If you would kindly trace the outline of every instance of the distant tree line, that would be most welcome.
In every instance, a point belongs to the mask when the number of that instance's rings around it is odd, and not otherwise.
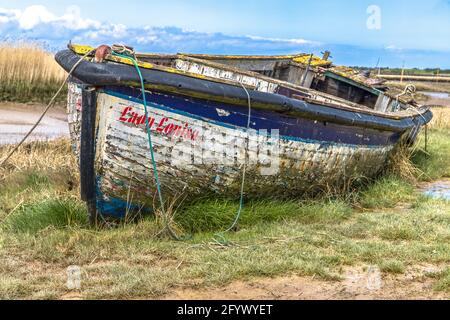
[[[450,75],[450,69],[428,68],[421,69],[417,68],[404,68],[404,75],[426,75],[430,76],[435,75]],[[370,71],[372,75],[376,74],[380,71],[381,74],[390,75],[398,75],[402,73],[402,68],[391,68],[387,67],[377,68],[362,67],[358,66],[354,66],[353,68],[357,70],[364,71]]]

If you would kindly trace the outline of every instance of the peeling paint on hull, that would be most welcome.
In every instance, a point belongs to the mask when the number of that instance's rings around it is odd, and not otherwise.
[[[165,199],[181,196],[191,199],[209,194],[231,197],[238,197],[243,164],[247,163],[248,173],[245,188],[247,197],[276,196],[300,196],[306,192],[328,185],[337,186],[356,176],[373,177],[382,169],[390,152],[400,137],[378,132],[384,138],[375,143],[366,143],[377,133],[342,126],[334,134],[348,140],[353,133],[355,143],[332,140],[317,140],[303,137],[307,132],[292,130],[293,136],[284,135],[282,129],[279,139],[273,134],[274,126],[268,134],[254,131],[250,135],[241,127],[234,127],[219,121],[213,121],[200,115],[201,104],[190,113],[171,108],[171,102],[181,98],[164,95],[161,104],[154,102],[159,96],[155,93],[149,97],[149,115],[152,121],[152,137],[157,165]],[[122,217],[131,204],[134,208],[152,208],[156,191],[146,131],[141,117],[145,114],[143,105],[136,99],[105,90],[100,92],[97,99],[97,134],[95,167],[97,174],[97,202],[100,213]],[[218,119],[230,118],[233,108],[224,104],[221,109],[212,104],[211,109],[216,111]],[[75,128],[80,110],[69,103],[69,117],[73,120],[71,126]],[[328,125],[321,122],[314,123],[318,135]],[[260,124],[262,116],[257,113],[251,120],[254,125]],[[247,115],[242,113],[234,116],[246,121]],[[75,142],[79,137],[75,129],[71,131]],[[204,107],[211,103],[203,100]]]

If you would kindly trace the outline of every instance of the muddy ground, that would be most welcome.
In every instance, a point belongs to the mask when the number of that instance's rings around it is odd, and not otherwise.
[[[391,300],[420,300],[431,299],[435,300],[450,299],[450,294],[433,290],[433,280],[425,276],[428,272],[436,272],[439,268],[424,265],[411,268],[401,275],[381,274],[378,269],[369,267],[349,268],[345,269],[342,281],[324,281],[311,277],[289,276],[276,278],[256,279],[249,282],[237,281],[223,287],[210,288],[199,290],[190,288],[176,291],[164,297],[164,299],[197,300],[219,299],[232,300],[338,300],[370,300],[374,299]]]
[[[18,143],[37,121],[45,108],[45,106],[41,104],[2,103],[0,103],[0,145]],[[65,110],[62,106],[54,106],[43,119],[41,123],[30,136],[27,141],[46,141],[61,137],[68,136],[69,132],[67,124],[67,118]]]

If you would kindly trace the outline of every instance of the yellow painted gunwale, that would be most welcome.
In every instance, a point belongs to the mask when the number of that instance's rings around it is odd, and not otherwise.
[[[362,105],[358,105],[354,103],[348,102],[344,103],[340,102],[335,102],[338,103],[329,106],[338,109],[345,109],[359,112],[372,114],[384,117],[398,120],[416,113],[405,111],[396,112],[395,114],[391,113],[385,113],[370,109],[368,109]],[[221,83],[229,84],[234,86],[238,86],[238,84],[232,81],[214,78],[198,74],[191,73],[164,66],[155,65],[147,62],[137,61],[138,67],[146,69],[152,69],[167,72],[178,74],[200,79]],[[68,46],[72,51],[79,55],[84,55],[96,49],[92,47],[84,45],[72,44]],[[133,62],[131,60],[112,55],[107,55],[106,60],[127,65],[134,66]],[[284,84],[289,87],[294,87],[299,90],[304,89],[311,94],[326,97],[332,100],[332,97],[314,90],[303,88],[288,83]],[[425,112],[428,108],[421,108],[421,111],[417,110],[415,112]],[[248,89],[256,89],[251,86],[244,84]],[[175,55],[181,59],[184,55]],[[295,56],[284,56],[287,57],[299,57],[299,55]],[[228,56],[231,57],[239,57],[237,56]],[[309,59],[310,55],[306,55]]]

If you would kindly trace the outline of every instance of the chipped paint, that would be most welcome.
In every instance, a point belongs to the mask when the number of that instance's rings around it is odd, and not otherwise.
[[[217,114],[222,117],[226,117],[230,116],[231,113],[227,111],[222,109],[216,108]]]
[[[68,86],[67,109],[69,130],[73,149],[77,157],[79,156],[79,147],[80,142],[81,130],[82,93],[82,89],[80,85],[70,82]]]
[[[156,123],[161,123],[161,119],[167,119],[167,122],[185,124],[200,132],[197,140],[187,139],[164,134],[164,130],[151,130],[157,164],[165,196],[169,197],[182,194],[192,198],[211,193],[232,197],[237,195],[242,172],[242,163],[247,163],[249,173],[246,188],[248,196],[300,195],[316,187],[328,184],[338,185],[351,176],[372,176],[378,173],[384,164],[392,146],[370,146],[297,141],[286,139],[274,140],[273,137],[262,135],[248,135],[245,131],[237,130],[169,111],[151,107],[149,113]],[[134,206],[143,207],[150,207],[155,193],[152,164],[150,158],[145,127],[126,121],[121,121],[125,109],[131,107],[128,112],[145,113],[141,104],[130,101],[101,92],[98,96],[98,130],[96,160],[96,170],[100,178],[98,188],[102,201],[102,206],[108,206],[108,198],[112,202],[132,200]],[[275,174],[263,174],[265,169],[269,169],[274,163],[279,165]],[[229,149],[231,141],[236,148]],[[70,112],[74,113],[76,109],[70,108]],[[78,137],[74,131],[74,139]],[[249,147],[246,155],[247,142]]]
[[[232,71],[221,68],[216,68],[203,64],[187,60],[177,59],[175,61],[175,68],[182,71],[194,74],[204,75],[210,78],[220,79],[229,81],[238,82],[248,86],[252,89],[258,91],[271,93],[275,93],[278,86],[276,83],[270,82],[260,78],[253,76],[247,75],[241,72]]]

